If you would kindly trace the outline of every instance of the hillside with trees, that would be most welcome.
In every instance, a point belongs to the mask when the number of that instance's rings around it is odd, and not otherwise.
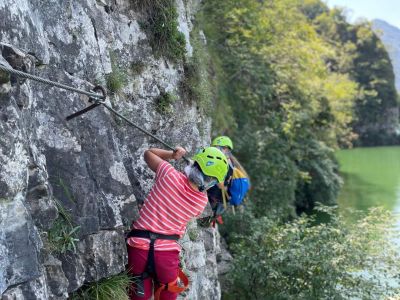
[[[392,65],[383,45],[368,23],[349,24],[340,8],[331,10],[320,0],[307,0],[301,1],[287,0],[263,2],[248,0],[239,2],[233,1],[210,1],[205,2],[202,19],[212,58],[210,69],[214,82],[215,111],[214,118],[214,130],[235,137],[238,156],[248,168],[254,183],[253,202],[257,214],[278,210],[284,214],[304,211],[313,207],[316,202],[334,203],[340,187],[340,179],[337,174],[337,165],[333,156],[334,149],[356,145],[374,145],[393,144],[397,142],[398,108]]]
[[[378,36],[367,22],[349,24],[342,9],[330,9],[320,0],[226,1],[208,0],[205,4],[199,21],[204,29],[211,55],[209,62],[209,75],[212,79],[215,110],[213,127],[216,134],[225,133],[235,139],[235,153],[247,168],[253,184],[246,215],[233,216],[228,220],[225,235],[237,258],[235,262],[236,271],[231,274],[231,289],[224,295],[229,299],[242,299],[258,293],[257,299],[288,299],[296,295],[301,299],[331,299],[340,295],[334,284],[329,286],[299,278],[298,290],[281,292],[289,285],[279,286],[287,272],[292,276],[309,272],[310,276],[321,275],[320,282],[331,282],[332,278],[321,276],[325,272],[307,262],[300,266],[294,262],[285,272],[283,265],[268,265],[278,252],[289,260],[295,250],[287,248],[268,254],[274,244],[267,239],[292,239],[291,232],[298,236],[292,242],[300,247],[298,255],[308,255],[303,251],[318,251],[319,244],[310,244],[301,237],[307,236],[307,226],[281,227],[280,222],[305,212],[309,212],[319,203],[330,205],[335,203],[341,184],[337,163],[333,154],[335,149],[359,146],[398,144],[397,130],[399,123],[397,95],[394,83],[393,68],[387,52]],[[357,292],[354,278],[347,278],[342,282],[351,295],[363,296],[366,286],[379,287],[379,283],[366,281]],[[266,272],[270,285],[257,289],[259,272]],[[252,282],[242,276],[237,270],[245,270],[254,275]],[[341,220],[333,231],[343,232]],[[328,234],[323,226],[315,236]],[[363,250],[354,248],[353,254],[362,256]],[[360,265],[351,265],[346,266],[357,269]],[[377,296],[382,291],[373,289]],[[344,273],[334,275],[341,279]],[[256,251],[249,256],[249,249]],[[238,284],[245,279],[245,285]],[[331,258],[336,259],[337,252]]]
[[[395,86],[393,66],[387,51],[379,37],[374,31],[371,24],[367,22],[352,24],[348,23],[343,10],[339,8],[329,10],[326,6],[318,1],[304,1],[303,10],[312,22],[319,33],[336,51],[336,56],[330,59],[327,66],[333,71],[348,74],[358,85],[354,106],[352,128],[357,137],[352,143],[356,146],[372,146],[398,144],[399,116],[399,105]]]

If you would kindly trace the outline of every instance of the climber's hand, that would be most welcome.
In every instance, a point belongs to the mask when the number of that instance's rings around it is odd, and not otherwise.
[[[173,152],[172,157],[172,159],[178,160],[182,158],[186,153],[186,150],[183,148],[179,146],[177,146]]]

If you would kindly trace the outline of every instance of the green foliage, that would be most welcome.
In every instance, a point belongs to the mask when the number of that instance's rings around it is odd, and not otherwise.
[[[327,58],[335,57],[335,48],[320,37],[310,20],[306,18],[300,2],[295,0],[278,0],[263,2],[254,0],[238,1],[210,1],[204,5],[205,32],[210,44],[210,48],[216,59],[213,59],[216,71],[223,70],[217,78],[217,100],[215,110],[219,114],[214,119],[214,125],[218,130],[215,135],[223,133],[233,136],[236,144],[235,153],[247,168],[253,184],[252,197],[256,216],[263,216],[272,210],[279,211],[284,215],[293,214],[297,205],[312,208],[317,199],[325,203],[333,203],[340,187],[340,181],[337,175],[337,167],[332,155],[332,148],[337,147],[338,142],[349,141],[353,136],[351,131],[352,109],[357,93],[357,84],[346,75],[327,68]],[[316,16],[317,12],[326,11],[325,7],[307,0],[310,5],[307,9],[310,15]],[[323,195],[314,195],[319,189],[321,182],[326,190]]]
[[[62,254],[68,251],[76,252],[76,242],[80,241],[76,236],[76,232],[79,230],[80,226],[73,227],[66,223],[64,219],[58,218],[54,223],[52,229],[48,232],[48,236],[51,247],[50,246],[51,250]]]
[[[339,167],[334,156],[333,150],[323,144],[313,140],[306,141],[303,145],[303,159],[297,163],[297,166],[300,171],[297,183],[295,198],[295,204],[297,213],[308,212],[312,209],[317,202],[321,203],[332,204],[336,204],[336,199],[340,190],[342,181],[338,174]]]
[[[328,13],[329,11],[328,7],[325,3],[320,1],[321,0],[303,0],[299,2],[301,3],[300,8],[301,12],[307,16],[310,20],[314,20],[317,17],[324,13]]]
[[[161,114],[167,114],[172,112],[172,105],[177,99],[176,95],[173,94],[168,92],[164,92],[159,95],[156,100],[156,110]]]
[[[241,138],[235,138],[235,149],[243,149],[247,148],[252,150],[241,153],[240,161],[245,165],[252,182],[252,190],[250,196],[250,200],[253,205],[254,214],[258,217],[275,213],[285,215],[285,216],[294,214],[295,191],[297,182],[298,169],[295,163],[289,156],[289,145],[283,140],[279,136],[276,132],[269,128],[262,130],[250,131],[254,129],[250,128],[247,132],[243,131]]]
[[[146,65],[145,64],[143,61],[135,61],[131,63],[130,70],[132,71],[133,75],[137,75],[141,74],[144,70]]]
[[[112,300],[116,299],[121,300],[129,300],[128,290],[133,281],[128,273],[125,272],[108,278],[106,278],[99,281],[83,285],[83,288],[71,295],[71,299],[76,300]]]
[[[235,255],[234,268],[227,278],[231,279],[231,288],[225,295],[226,299],[350,299],[355,296],[364,299],[374,299],[384,295],[386,286],[375,274],[391,264],[394,255],[385,239],[372,239],[378,229],[384,238],[387,213],[375,212],[353,225],[345,224],[342,217],[325,208],[320,208],[332,219],[330,224],[316,224],[312,218],[302,217],[288,224],[280,223],[299,213],[312,210],[317,202],[335,204],[341,183],[333,150],[339,146],[351,146],[357,136],[353,130],[360,121],[360,98],[373,105],[364,110],[372,114],[393,107],[390,68],[383,49],[368,26],[349,24],[340,8],[331,10],[320,0],[280,0],[264,1],[252,0],[234,1],[209,0],[204,2],[202,21],[212,59],[214,110],[213,123],[215,136],[223,134],[231,136],[235,143],[235,154],[246,168],[251,178],[252,188],[246,213],[224,218],[226,224],[222,228]],[[373,124],[382,124],[382,119],[367,116],[367,120]],[[387,251],[377,252],[380,245],[388,245]],[[362,270],[366,270],[374,276],[362,276]]]
[[[127,77],[126,72],[121,69],[117,64],[115,56],[116,55],[110,54],[112,68],[112,72],[111,73],[106,75],[106,82],[108,90],[113,93],[116,93],[121,90],[126,83],[127,81]]]
[[[200,233],[198,229],[196,228],[190,228],[190,230],[188,230],[188,234],[189,238],[192,242],[197,240],[199,237]]]
[[[146,16],[146,20],[142,23],[143,27],[148,33],[150,36],[150,44],[156,57],[163,56],[173,61],[177,61],[183,58],[186,52],[186,41],[184,35],[178,29],[178,20],[177,22],[178,15],[175,2],[174,0],[133,0],[134,5],[142,11]]]
[[[10,81],[10,74],[4,71],[0,71],[0,84],[4,84]]]
[[[60,186],[64,192],[64,193],[68,200],[74,203],[76,203],[76,201],[73,196],[69,189],[62,178],[60,177],[59,176],[58,184],[59,188]],[[57,206],[59,210],[59,213],[61,209],[61,213],[64,217],[65,219],[67,216],[67,214],[65,210],[59,202],[57,202]]]
[[[334,203],[340,187],[340,179],[337,174],[337,164],[332,154],[333,150],[339,146],[351,147],[357,135],[352,128],[361,136],[360,143],[369,144],[367,140],[382,143],[395,141],[382,132],[380,124],[385,124],[389,109],[396,107],[393,74],[386,52],[367,24],[350,25],[340,9],[329,10],[325,4],[319,0],[227,1],[208,0],[204,5],[202,20],[212,57],[215,83],[213,124],[215,129],[214,135],[225,134],[232,136],[236,143],[235,153],[247,168],[253,184],[252,197],[256,216],[262,216],[274,209],[286,214],[312,209],[316,201]]]
[[[333,9],[314,16],[314,26],[324,39],[334,46],[336,54],[328,59],[331,68],[339,72],[347,72],[358,85],[355,107],[355,117],[352,126],[359,137],[354,144],[359,145],[377,145],[392,144],[397,142],[396,134],[386,128],[396,126],[398,120],[390,117],[390,110],[398,110],[397,93],[395,88],[393,68],[387,52],[379,38],[373,31],[369,23],[363,22],[353,25],[346,22],[344,13],[339,9]]]
[[[329,217],[329,223],[316,223],[313,217],[302,216],[289,223],[283,224],[276,220],[264,217],[256,219],[247,214],[243,216],[238,215],[225,218],[228,226],[238,228],[237,233],[227,237],[234,255],[233,269],[226,277],[230,282],[230,288],[226,290],[223,299],[347,299],[382,299],[394,294],[394,287],[389,284],[400,270],[399,255],[390,240],[393,236],[391,214],[380,209],[372,209],[368,215],[360,217],[355,223],[349,224],[344,217],[331,208],[321,206],[316,209]]]
[[[49,246],[50,250],[61,254],[65,253],[69,251],[76,252],[76,244],[79,240],[77,237],[77,233],[80,227],[81,226],[74,226],[71,215],[65,209],[59,201],[55,199],[55,203],[58,210],[58,218],[54,222],[52,228],[48,232],[48,238]]]
[[[357,101],[356,111],[357,119],[354,125],[355,130],[360,136],[360,140],[358,144],[367,146],[389,144],[397,143],[397,137],[391,133],[381,129],[387,122],[389,116],[390,110],[398,110],[397,95],[394,80],[394,74],[392,65],[388,54],[382,43],[375,33],[374,34],[369,24],[360,24],[354,28],[353,41],[357,46],[357,56],[354,62],[354,75],[356,79],[360,84],[363,91]]]

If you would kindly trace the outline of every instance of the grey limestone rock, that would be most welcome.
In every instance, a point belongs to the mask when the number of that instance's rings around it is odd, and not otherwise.
[[[88,97],[33,81],[6,75],[0,75],[0,294],[2,299],[63,299],[87,282],[92,282],[123,272],[127,259],[123,233],[138,215],[137,202],[143,201],[153,182],[154,174],[147,169],[142,158],[144,150],[158,143],[131,127],[100,107],[68,122],[64,117],[87,106]],[[154,57],[145,32],[140,28],[138,14],[133,8],[130,0],[67,1],[63,0],[1,0],[0,5],[0,63],[22,71],[89,91],[97,84],[105,85],[108,76],[118,69],[125,78],[121,89],[107,97],[107,103],[130,119],[173,145],[181,145],[193,153],[198,147],[209,144],[211,120],[199,112],[195,104],[180,98],[172,104],[171,114],[162,115],[156,109],[156,98],[162,93],[168,92],[178,95],[183,73],[182,63],[173,63],[164,59]],[[216,265],[217,242],[214,231],[198,229],[195,222],[189,226],[199,231],[198,239],[192,240],[186,235],[184,239],[184,258],[188,272],[191,276],[191,288],[180,299],[220,299],[220,293]],[[70,216],[72,226],[80,226],[77,232],[76,252],[56,253],[49,245],[49,234],[62,214]],[[192,26],[191,21],[199,1],[187,1],[177,0],[179,28],[188,39]],[[142,66],[139,72],[131,67],[139,62]],[[187,40],[188,56],[191,52],[191,41]]]

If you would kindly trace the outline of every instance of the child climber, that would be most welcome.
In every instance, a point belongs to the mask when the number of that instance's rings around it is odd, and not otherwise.
[[[226,155],[229,167],[224,183],[211,187],[207,192],[209,201],[214,213],[213,218],[205,218],[199,222],[204,226],[209,226],[210,222],[214,226],[216,222],[222,223],[222,215],[226,208],[226,200],[230,199],[230,204],[234,207],[241,203],[249,187],[249,181],[247,173],[236,158],[232,155],[233,145],[232,140],[227,136],[220,136],[213,139],[211,146],[218,148]],[[242,178],[236,178],[237,174],[241,174]]]
[[[154,283],[154,300],[175,300],[179,292],[185,290],[177,282],[179,278],[187,285],[189,281],[179,268],[179,257],[180,247],[177,241],[184,233],[189,220],[201,214],[208,201],[206,192],[211,186],[224,181],[228,168],[228,163],[224,154],[218,148],[210,147],[203,149],[192,158],[193,162],[185,168],[185,175],[177,170],[166,161],[172,159],[178,160],[182,158],[186,152],[183,148],[177,147],[174,152],[155,148],[147,149],[144,154],[144,158],[149,168],[156,173],[155,182],[140,211],[138,220],[133,223],[132,229],[128,236],[127,242],[128,246],[128,265],[130,274],[134,276],[135,280],[130,293],[130,300],[147,300],[152,296]]]
[[[212,141],[211,145],[219,149],[224,153],[227,158],[228,162],[228,171],[226,176],[224,182],[218,185],[213,186],[207,191],[208,199],[214,214],[212,218],[206,218],[203,220],[201,220],[201,224],[207,226],[211,223],[213,227],[216,221],[222,224],[222,218],[221,216],[225,210],[223,203],[223,189],[227,191],[233,172],[233,165],[230,159],[230,152],[233,148],[233,144],[230,138],[226,136],[219,136]]]

